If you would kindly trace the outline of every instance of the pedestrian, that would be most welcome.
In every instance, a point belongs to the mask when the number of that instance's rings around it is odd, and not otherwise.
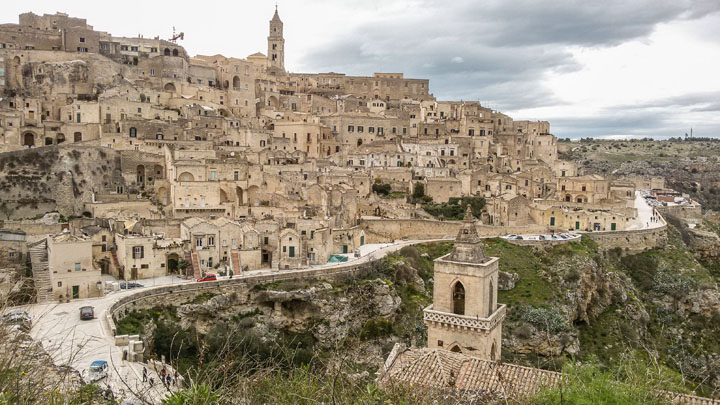
[[[174,382],[177,387],[178,377],[178,373],[179,372],[175,371],[174,376]]]
[[[166,373],[167,373],[165,368],[164,367],[161,371],[161,375],[163,379],[163,381],[166,375]]]
[[[172,379],[172,377],[168,374],[166,378],[167,382],[168,389],[171,385]]]
[[[147,372],[147,368],[145,367],[143,367],[143,380],[141,381],[146,382],[148,381]]]
[[[149,381],[151,388],[154,384],[154,378],[151,377],[149,380]]]

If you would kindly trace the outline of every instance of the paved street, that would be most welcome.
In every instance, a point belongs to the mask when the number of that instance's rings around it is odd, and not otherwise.
[[[89,366],[95,360],[107,360],[110,366],[109,377],[100,381],[102,387],[108,386],[118,395],[125,396],[129,402],[133,402],[132,392],[139,392],[157,402],[168,392],[148,366],[151,377],[156,381],[153,387],[142,381],[142,364],[122,360],[123,348],[115,346],[112,334],[104,320],[108,310],[116,300],[137,292],[170,284],[195,283],[195,280],[183,280],[175,276],[167,276],[154,279],[142,280],[143,288],[110,292],[103,297],[98,298],[74,300],[68,303],[49,303],[26,306],[33,320],[33,327],[30,334],[35,340],[40,342],[58,364],[67,364],[78,370],[86,379]],[[431,241],[400,241],[395,243],[369,244],[361,247],[361,258],[350,257],[349,262],[326,264],[312,268],[333,268],[363,263],[380,258],[405,246]],[[306,270],[287,270],[281,271],[268,269],[248,272],[233,278],[251,278],[255,276],[281,272],[282,274],[301,273]],[[81,322],[79,316],[79,308],[87,305],[94,306],[96,319]],[[227,277],[220,277],[220,281],[227,280]]]

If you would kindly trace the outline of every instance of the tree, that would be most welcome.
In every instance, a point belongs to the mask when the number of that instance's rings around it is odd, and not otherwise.
[[[420,182],[416,182],[415,185],[413,193],[413,199],[417,200],[421,200],[425,195],[424,184]]]

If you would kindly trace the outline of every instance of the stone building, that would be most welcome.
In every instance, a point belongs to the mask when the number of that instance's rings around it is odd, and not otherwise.
[[[501,330],[506,311],[505,305],[497,305],[498,267],[498,258],[489,258],[484,255],[483,243],[478,235],[469,205],[466,211],[464,222],[456,238],[454,248],[452,252],[435,260],[433,304],[424,309],[424,320],[428,330],[428,348],[441,348],[489,360],[498,360],[501,352]]]

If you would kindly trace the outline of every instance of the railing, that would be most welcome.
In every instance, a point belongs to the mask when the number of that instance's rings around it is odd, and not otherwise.
[[[496,325],[504,319],[506,312],[506,306],[503,304],[499,304],[495,312],[488,318],[481,318],[436,311],[432,310],[432,305],[431,305],[424,309],[424,320],[428,322],[435,322],[456,327],[472,329],[489,330],[493,329]]]

